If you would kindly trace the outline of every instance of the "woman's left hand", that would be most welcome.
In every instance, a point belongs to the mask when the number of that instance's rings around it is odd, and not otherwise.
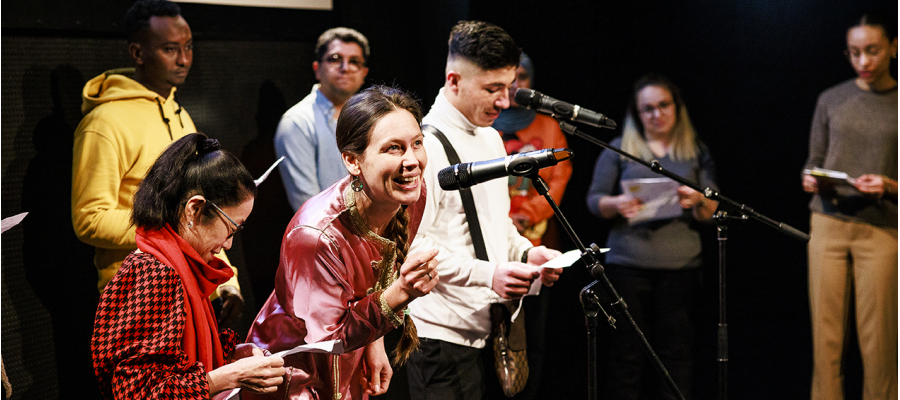
[[[702,203],[705,199],[703,194],[693,189],[688,186],[680,186],[677,190],[677,194],[679,199],[679,203],[682,208],[688,209]]]
[[[400,312],[414,299],[428,294],[439,283],[439,277],[436,269],[438,261],[433,258],[438,254],[437,248],[426,251],[410,254],[400,268],[399,276],[383,293],[383,298],[395,312]]]
[[[400,275],[395,284],[399,283],[401,289],[408,294],[411,299],[423,296],[429,293],[436,285],[439,281],[439,277],[436,269],[438,261],[434,259],[439,250],[433,249],[427,251],[415,253],[409,256],[400,268]]]
[[[211,396],[228,389],[238,388],[259,393],[274,393],[283,382],[283,375],[285,374],[284,361],[279,355],[265,355],[262,349],[252,346],[250,356],[238,359],[208,372],[207,379]]]
[[[891,179],[881,175],[873,174],[865,174],[855,179],[854,186],[862,193],[877,198],[881,198],[886,194],[891,193],[891,187],[896,188],[896,182],[892,182]]]
[[[383,337],[366,346],[363,354],[364,364],[363,372],[360,377],[360,384],[366,389],[365,393],[369,395],[379,395],[385,393],[388,389],[393,373],[387,354],[384,348]]]

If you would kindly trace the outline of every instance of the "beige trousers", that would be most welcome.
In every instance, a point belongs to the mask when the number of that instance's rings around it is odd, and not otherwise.
[[[813,340],[813,373],[811,399],[843,399],[844,380],[842,362],[847,330],[852,321],[848,321],[849,306],[855,306],[856,324],[863,367],[863,400],[898,399],[897,363],[898,319],[897,291],[898,244],[896,228],[879,227],[864,223],[842,220],[819,213],[813,213],[811,218],[810,239],[808,246],[809,264],[809,290]]]

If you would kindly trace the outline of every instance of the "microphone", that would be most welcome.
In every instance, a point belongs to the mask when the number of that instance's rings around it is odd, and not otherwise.
[[[568,149],[546,149],[518,154],[492,160],[476,162],[454,164],[439,171],[438,180],[440,187],[445,190],[457,190],[467,188],[476,184],[502,177],[511,175],[516,176],[523,176],[535,173],[542,168],[555,165],[560,161],[567,160],[573,156],[573,152]]]
[[[599,113],[564,102],[542,94],[534,90],[523,88],[518,88],[515,94],[514,99],[516,103],[529,109],[534,109],[535,111],[550,115],[555,118],[561,118],[602,128],[614,129],[618,126],[614,121]]]

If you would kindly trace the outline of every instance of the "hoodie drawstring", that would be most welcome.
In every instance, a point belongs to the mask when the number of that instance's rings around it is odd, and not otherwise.
[[[173,95],[173,100],[175,101],[178,106],[178,108],[175,112],[179,119],[182,129],[184,129],[183,119],[181,115],[182,109],[180,105],[180,101],[178,101],[178,97],[177,92]]]
[[[170,138],[170,140],[174,140],[169,122],[170,120],[165,116],[163,108],[160,101],[158,97],[155,99],[158,105],[159,111],[161,115],[163,122],[166,124]],[[180,119],[180,114],[179,117]]]

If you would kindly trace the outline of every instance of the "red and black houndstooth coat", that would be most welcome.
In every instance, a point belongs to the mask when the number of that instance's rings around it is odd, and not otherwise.
[[[185,323],[185,296],[181,279],[174,269],[163,264],[150,254],[133,252],[126,259],[117,275],[107,286],[101,298],[95,319],[92,349],[95,372],[104,397],[110,399],[208,399],[210,394],[206,375],[209,367],[200,362],[190,363],[181,346]],[[225,359],[231,354],[239,341],[237,334],[229,329],[219,332]]]

